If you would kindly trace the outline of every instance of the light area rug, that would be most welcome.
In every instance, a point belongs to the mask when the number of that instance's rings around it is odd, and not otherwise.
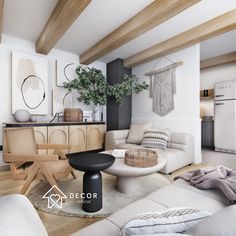
[[[170,184],[170,182],[166,177],[156,173],[148,176],[140,177],[140,188],[138,192],[131,195],[123,194],[117,191],[115,187],[115,177],[104,173],[102,173],[103,183],[103,205],[102,209],[95,213],[87,213],[82,210],[82,199],[70,198],[68,197],[65,202],[62,203],[62,208],[56,207],[48,208],[48,203],[47,199],[42,198],[45,193],[50,189],[50,185],[46,181],[42,181],[37,185],[31,189],[27,196],[30,200],[34,206],[36,208],[42,211],[53,214],[65,216],[80,217],[106,217],[110,215],[116,211],[128,205],[137,200],[146,196],[150,193],[160,188]],[[77,180],[71,179],[62,181],[58,181],[58,184],[63,193],[67,196],[77,193],[82,193],[82,179],[83,177],[82,172],[76,172]]]

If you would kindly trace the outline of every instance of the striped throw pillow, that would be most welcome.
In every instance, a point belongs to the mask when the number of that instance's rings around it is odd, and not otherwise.
[[[166,149],[167,147],[167,141],[168,143],[170,133],[169,129],[158,130],[152,129],[150,130],[146,130],[144,133],[144,134],[142,142],[142,146],[148,148]]]
[[[182,207],[180,208],[172,208],[161,212],[145,213],[139,214],[130,220],[124,225],[121,231],[121,236],[140,235],[150,234],[165,233],[178,233],[183,232],[187,230],[195,224],[208,217],[212,214],[208,212],[187,207]]]

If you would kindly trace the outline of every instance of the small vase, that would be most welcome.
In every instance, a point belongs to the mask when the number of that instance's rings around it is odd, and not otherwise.
[[[95,105],[94,110],[94,121],[101,121],[101,106],[99,105]]]
[[[20,110],[18,110],[14,113],[14,117],[17,122],[28,122],[30,119],[30,114],[28,110],[18,109]]]

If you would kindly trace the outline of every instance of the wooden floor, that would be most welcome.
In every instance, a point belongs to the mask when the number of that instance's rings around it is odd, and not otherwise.
[[[103,218],[79,218],[60,216],[55,215],[46,213],[41,211],[38,211],[39,214],[44,224],[49,235],[50,236],[68,236],[73,233],[93,223],[102,219]],[[20,190],[24,182],[25,181],[20,181],[12,180],[10,174],[11,173],[7,170],[3,171],[2,169],[0,172],[0,196],[17,193],[19,193]],[[172,175],[163,175],[165,176],[171,180],[176,176],[184,172],[201,167],[200,165],[191,165],[193,166],[188,166],[177,171],[172,173]],[[37,181],[35,181],[34,184],[37,184]]]

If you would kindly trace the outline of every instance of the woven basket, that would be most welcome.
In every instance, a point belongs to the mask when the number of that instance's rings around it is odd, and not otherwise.
[[[158,161],[158,156],[156,152],[152,150],[146,149],[133,149],[131,150],[127,150],[125,154],[125,164],[126,164],[133,167],[142,167],[140,168],[151,167],[157,165]]]
[[[77,109],[65,108],[64,111],[64,121],[67,122],[82,122],[83,120],[83,113],[81,109]]]

